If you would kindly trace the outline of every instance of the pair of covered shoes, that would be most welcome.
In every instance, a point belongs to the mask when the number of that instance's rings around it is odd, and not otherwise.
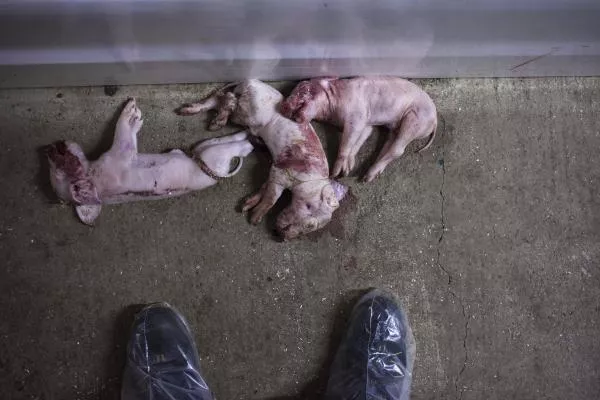
[[[347,331],[338,350],[332,366],[325,396],[326,400],[365,400],[369,399],[406,400],[409,396],[415,348],[411,330],[405,315],[398,303],[391,297],[378,290],[372,290],[362,297],[353,309]],[[193,400],[212,400],[213,396],[201,373],[198,353],[190,330],[184,318],[166,303],[157,303],[146,307],[136,315],[127,351],[127,359],[122,388],[122,400]]]

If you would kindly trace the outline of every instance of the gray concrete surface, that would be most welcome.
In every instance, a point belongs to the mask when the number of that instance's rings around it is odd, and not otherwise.
[[[348,177],[356,198],[346,203],[326,232],[285,244],[272,239],[269,222],[255,228],[235,209],[241,199],[258,187],[265,176],[265,157],[253,155],[240,175],[206,191],[171,200],[105,207],[94,229],[80,224],[69,207],[56,204],[49,190],[46,164],[36,149],[57,139],[75,139],[94,155],[107,148],[116,111],[128,96],[137,96],[146,120],[138,143],[144,152],[186,146],[207,136],[204,117],[181,119],[171,111],[179,104],[202,96],[208,86],[122,86],[112,98],[101,88],[14,90],[0,91],[1,182],[0,253],[3,263],[0,278],[0,391],[5,399],[117,399],[131,305],[166,300],[184,312],[195,332],[208,381],[220,399],[318,398],[327,377],[327,367],[354,298],[373,285],[387,289],[401,297],[412,321],[418,351],[414,380],[414,399],[596,399],[600,397],[600,243],[600,159],[600,79],[533,79],[529,80],[429,80],[421,82],[432,95],[445,121],[432,148],[420,155],[411,153],[393,164],[380,179],[368,186]],[[335,130],[319,127],[330,153],[336,150]],[[361,154],[366,161],[381,141],[375,136]]]

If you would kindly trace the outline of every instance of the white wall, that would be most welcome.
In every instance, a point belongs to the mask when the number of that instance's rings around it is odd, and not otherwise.
[[[350,75],[382,73],[413,77],[546,76],[551,75],[600,75],[600,0],[321,0],[278,0],[244,1],[237,0],[169,1],[130,0],[126,1],[25,1],[0,2],[0,87],[105,84],[228,81],[250,76],[266,79],[299,78],[318,75]]]

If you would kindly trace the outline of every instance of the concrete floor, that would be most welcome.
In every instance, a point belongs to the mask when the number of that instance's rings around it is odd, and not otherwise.
[[[398,295],[408,310],[417,343],[413,399],[600,399],[600,79],[532,79],[528,80],[429,80],[420,82],[433,97],[445,121],[432,148],[420,155],[411,153],[392,164],[381,178],[368,186],[348,177],[356,198],[344,205],[333,223],[322,233],[288,243],[274,241],[269,223],[254,227],[236,209],[240,200],[259,186],[267,169],[264,156],[251,156],[241,174],[208,190],[176,199],[105,207],[94,229],[80,224],[69,207],[58,205],[49,189],[47,167],[38,147],[59,139],[74,139],[95,156],[109,146],[116,111],[128,96],[137,96],[146,120],[139,140],[141,151],[152,152],[187,146],[207,136],[204,117],[180,118],[171,111],[180,104],[200,97],[210,88],[195,85],[122,87],[111,97],[101,88],[67,88],[0,91],[1,182],[0,255],[4,262],[0,277],[0,302],[3,322],[0,326],[0,391],[5,399],[118,399],[124,348],[133,305],[168,300],[187,316],[195,333],[208,382],[220,399],[318,398],[327,377],[327,368],[353,301],[366,287],[383,287]],[[330,153],[335,154],[336,130],[319,127]],[[361,154],[367,160],[382,140],[374,136]]]

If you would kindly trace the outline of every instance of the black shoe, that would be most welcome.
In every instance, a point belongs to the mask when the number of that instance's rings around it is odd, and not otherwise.
[[[332,366],[325,396],[327,400],[365,400],[369,399],[404,400],[409,398],[415,352],[415,344],[408,321],[399,304],[391,297],[376,289],[364,295],[353,309],[348,329],[338,350]]]
[[[184,318],[167,303],[156,303],[146,307],[136,315],[133,325],[127,351],[127,358],[123,380],[121,399],[126,400],[148,399],[159,400],[165,399],[192,400],[212,400],[212,395],[200,372],[199,359],[196,347],[191,333]]]

